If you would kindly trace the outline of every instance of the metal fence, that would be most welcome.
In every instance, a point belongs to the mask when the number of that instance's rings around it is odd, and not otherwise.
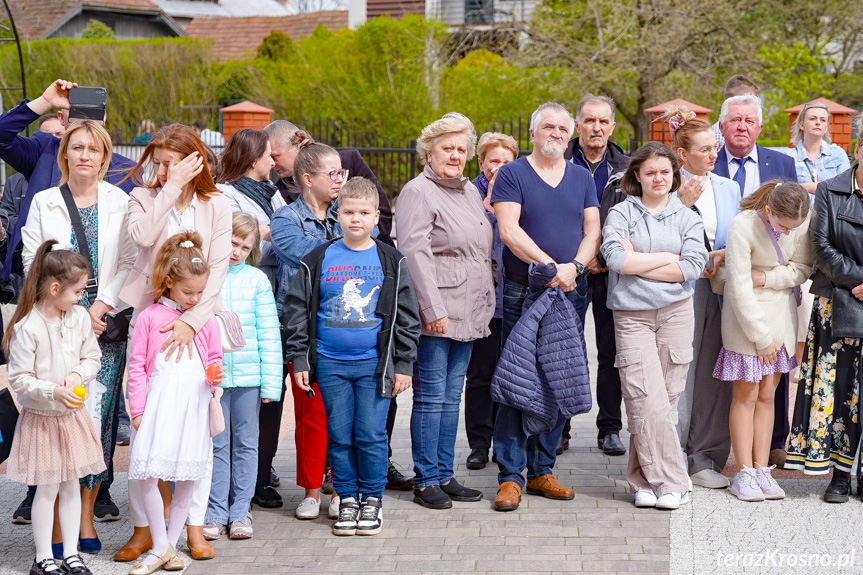
[[[406,183],[418,175],[422,169],[417,156],[415,139],[389,139],[348,128],[331,118],[318,118],[309,119],[302,124],[314,139],[338,149],[355,148],[360,152],[393,201]],[[518,143],[520,157],[529,154],[531,150],[529,127],[529,117],[520,116],[493,123],[481,131],[477,131],[478,135],[484,132],[500,132],[511,135]],[[465,176],[472,179],[479,175],[479,168],[476,161],[470,161],[465,168]],[[637,148],[639,144],[633,140],[618,143],[629,152]]]
[[[347,127],[335,119],[318,117],[299,122],[315,140],[339,149],[353,148],[359,151],[393,201],[406,183],[418,175],[422,170],[416,151],[416,140],[388,138]],[[519,143],[520,155],[528,155],[531,149],[529,129],[529,116],[520,115],[502,121],[493,123],[477,130],[478,135],[488,131],[507,133]],[[120,137],[113,138],[115,142],[128,142],[114,144],[114,151],[137,162],[146,146],[132,143],[135,134],[131,125],[121,129]],[[480,172],[476,161],[470,161],[465,168],[465,176],[473,180]],[[639,144],[632,140],[618,143],[628,151],[636,149]],[[171,122],[166,118],[158,118],[156,125],[157,129]],[[5,180],[2,168],[0,170],[0,186]],[[218,155],[222,150],[215,150]]]

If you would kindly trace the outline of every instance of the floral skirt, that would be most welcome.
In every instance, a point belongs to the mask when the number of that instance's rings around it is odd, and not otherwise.
[[[833,338],[832,333],[832,304],[829,298],[820,297],[815,300],[807,335],[791,430],[786,469],[801,469],[810,475],[827,474],[831,465],[842,471],[850,472],[861,437],[859,410],[861,340],[856,338]]]
[[[102,353],[100,370],[97,375],[97,380],[107,388],[101,399],[101,410],[102,414],[100,436],[105,464],[107,467],[112,459],[115,446],[112,442],[112,429],[116,413],[115,406],[118,396],[122,391],[122,383],[125,367],[125,358],[127,342],[117,342],[105,344],[100,343],[100,348]],[[81,479],[80,483],[83,487],[91,489],[97,484],[108,479],[108,469],[97,475],[90,475]]]
[[[757,356],[751,356],[729,351],[723,347],[720,351],[713,374],[714,378],[723,381],[746,381],[752,383],[760,383],[763,377],[776,373],[788,373],[797,366],[796,356],[789,356],[784,344],[777,353],[777,359],[772,365],[763,365]]]

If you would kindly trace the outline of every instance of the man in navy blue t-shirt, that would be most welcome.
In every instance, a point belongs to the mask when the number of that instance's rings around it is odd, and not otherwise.
[[[494,178],[491,201],[494,205],[501,237],[504,243],[504,301],[502,339],[504,343],[521,315],[523,302],[527,294],[529,263],[556,263],[558,273],[546,287],[560,287],[574,305],[583,324],[586,311],[587,282],[584,266],[596,257],[600,244],[599,205],[594,180],[586,169],[565,160],[563,155],[573,131],[574,118],[562,105],[547,103],[540,106],[531,117],[531,136],[534,147],[531,155],[502,166]],[[551,473],[556,460],[556,449],[566,418],[560,412],[557,424],[550,432],[529,437],[523,432],[522,411],[502,404],[496,419],[494,437],[495,453],[500,470],[498,478],[500,486],[494,505],[495,509],[505,511],[517,509],[525,483],[521,470],[527,466],[527,491],[555,499],[574,499],[574,491],[559,484]]]

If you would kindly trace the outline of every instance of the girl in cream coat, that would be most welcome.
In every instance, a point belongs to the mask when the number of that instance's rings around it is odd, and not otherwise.
[[[103,181],[108,170],[112,152],[110,135],[96,121],[75,122],[65,133],[58,148],[58,166],[61,172],[60,185],[67,185],[82,225],[98,287],[93,301],[85,294],[78,303],[87,308],[95,337],[99,337],[106,328],[106,314],[113,315],[129,306],[120,299],[120,291],[130,273],[137,251],[127,231],[129,197],[122,189]],[[39,245],[48,240],[56,240],[59,248],[82,252],[72,228],[70,214],[59,187],[53,187],[37,194],[33,199],[22,234],[24,273],[29,272]],[[117,394],[121,392],[125,361],[125,341],[115,342],[100,341],[101,365],[96,379],[98,383],[88,390],[88,409],[97,427],[97,435],[101,439],[104,461],[107,466],[113,458],[112,432]],[[93,508],[100,483],[110,477],[107,471],[82,478],[81,551],[96,552],[102,547],[92,522]]]
[[[739,469],[731,487],[732,494],[745,501],[784,498],[784,492],[771,476],[771,468],[767,467],[774,413],[773,409],[774,394],[781,373],[787,373],[797,365],[795,357],[797,326],[796,308],[800,300],[800,287],[812,272],[812,257],[808,232],[810,207],[808,193],[798,183],[773,181],[763,185],[754,193],[741,201],[741,212],[732,222],[728,232],[725,263],[727,273],[722,314],[722,346],[713,375],[716,379],[735,382],[729,419],[732,447]]]

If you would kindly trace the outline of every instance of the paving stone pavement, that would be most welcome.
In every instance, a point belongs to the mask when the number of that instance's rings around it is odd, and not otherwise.
[[[412,503],[412,493],[385,492],[383,533],[373,537],[334,537],[329,520],[297,521],[292,514],[302,497],[302,490],[292,485],[295,475],[295,452],[292,433],[283,441],[274,464],[281,478],[285,508],[273,510],[254,509],[255,538],[245,541],[216,541],[217,556],[213,561],[193,562],[186,556],[187,574],[306,573],[310,574],[445,573],[527,573],[534,574],[593,573],[667,573],[683,575],[754,573],[803,574],[863,573],[863,550],[858,546],[861,504],[857,499],[844,505],[825,505],[819,498],[825,483],[808,480],[779,479],[789,496],[785,502],[739,503],[726,492],[696,488],[691,503],[672,513],[634,507],[625,482],[626,457],[605,457],[596,447],[595,410],[574,419],[571,448],[558,459],[556,474],[563,484],[576,489],[575,501],[562,502],[526,495],[519,511],[496,513],[490,506],[496,491],[496,468],[492,465],[481,471],[468,471],[463,462],[469,452],[461,421],[456,450],[456,476],[467,485],[484,491],[483,502],[454,504],[452,510],[430,511]],[[27,573],[33,552],[31,527],[11,525],[7,520],[24,495],[22,487],[0,477],[0,575]],[[105,551],[84,558],[96,575],[125,575],[130,565],[114,563],[110,556],[130,535],[125,474],[119,474],[111,493],[121,509],[121,521],[96,525]],[[410,473],[410,391],[400,401],[393,447],[395,462]],[[829,554],[834,562],[854,560],[854,566],[841,570],[838,565],[813,567],[786,559],[783,566],[774,565],[779,553]],[[586,332],[589,350],[593,350],[593,328],[589,315]],[[768,553],[755,565],[761,552]]]

